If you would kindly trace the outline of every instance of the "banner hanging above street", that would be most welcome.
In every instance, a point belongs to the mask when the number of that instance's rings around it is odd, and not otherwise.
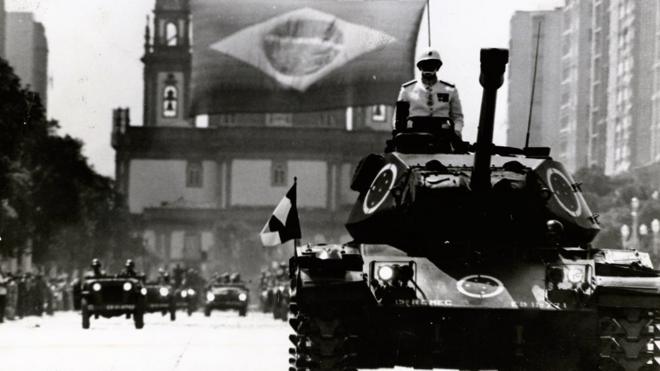
[[[310,0],[193,0],[193,114],[207,114],[249,112],[295,112],[324,110],[344,107],[394,103],[401,84],[412,78],[414,54],[420,21],[425,4],[425,0],[372,0],[368,1]]]

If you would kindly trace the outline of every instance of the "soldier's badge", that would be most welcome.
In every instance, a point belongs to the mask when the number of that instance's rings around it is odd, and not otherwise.
[[[438,93],[437,96],[439,102],[448,102],[449,100],[449,94],[445,93]]]

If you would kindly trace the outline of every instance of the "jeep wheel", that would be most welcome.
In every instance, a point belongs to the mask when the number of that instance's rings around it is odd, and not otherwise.
[[[138,329],[142,329],[144,326],[144,312],[142,311],[136,311],[133,315],[135,328]]]
[[[207,317],[209,317],[211,313],[211,309],[207,307],[204,310],[204,315]]]
[[[240,309],[239,310],[239,316],[241,317],[245,317],[247,313],[247,308],[242,308]]]
[[[83,298],[81,300],[81,304],[82,326],[83,329],[89,329],[90,327],[90,316],[88,306],[87,299]]]
[[[171,321],[175,321],[176,319],[176,311],[175,309],[171,309],[170,312],[170,319]]]

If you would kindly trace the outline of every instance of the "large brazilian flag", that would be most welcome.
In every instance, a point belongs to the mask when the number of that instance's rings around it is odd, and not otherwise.
[[[412,78],[415,47],[425,0],[193,0],[193,113],[198,114],[249,112],[295,112],[324,110],[344,107],[394,103],[400,84]]]

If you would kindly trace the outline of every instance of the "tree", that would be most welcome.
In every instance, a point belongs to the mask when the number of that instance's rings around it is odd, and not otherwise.
[[[58,122],[46,120],[44,110],[37,95],[21,88],[19,80],[6,62],[0,59],[0,237],[0,254],[6,256],[20,253],[30,241],[35,262],[43,264],[52,263],[71,269],[87,264],[92,257],[118,256],[122,257],[140,250],[141,242],[131,235],[131,224],[130,215],[119,195],[115,192],[112,180],[96,173],[82,153],[83,143],[74,137],[57,135]]]

